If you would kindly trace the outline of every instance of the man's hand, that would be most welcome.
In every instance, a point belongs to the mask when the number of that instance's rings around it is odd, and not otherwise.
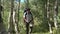
[[[28,20],[24,20],[28,23],[30,22]]]

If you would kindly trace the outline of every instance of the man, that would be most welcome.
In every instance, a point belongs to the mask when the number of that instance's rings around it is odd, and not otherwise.
[[[26,28],[27,34],[29,34],[29,25],[31,30],[30,33],[32,32],[33,22],[33,18],[32,13],[31,13],[29,8],[27,8],[24,12],[23,19],[24,17],[24,21],[26,25]]]

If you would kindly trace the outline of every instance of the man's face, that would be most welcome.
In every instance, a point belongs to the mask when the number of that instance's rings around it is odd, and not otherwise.
[[[27,10],[27,13],[30,13],[30,10]]]

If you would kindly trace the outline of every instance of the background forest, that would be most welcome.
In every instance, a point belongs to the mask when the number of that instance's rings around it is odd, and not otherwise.
[[[19,33],[19,34],[26,34],[26,28],[23,20],[23,14],[26,7],[29,7],[30,8],[33,15],[33,18],[34,18],[34,27],[33,27],[33,31],[32,34],[60,34],[60,0],[0,0],[0,5],[2,5],[3,6],[3,11],[0,11],[0,13],[2,15],[3,22],[2,23],[0,23],[0,34],[2,33],[6,33],[7,34],[8,33],[9,34],[10,33],[10,34],[18,34]],[[13,33],[11,33],[12,31]],[[14,15],[11,14],[14,14]],[[13,31],[13,30],[15,30]],[[0,8],[1,9],[1,8]],[[15,15],[15,16],[14,16]],[[1,19],[1,18],[0,18]]]

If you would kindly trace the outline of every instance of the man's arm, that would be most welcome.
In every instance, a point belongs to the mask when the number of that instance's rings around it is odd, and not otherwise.
[[[28,22],[26,18],[26,13],[24,13],[23,18],[24,22]]]

